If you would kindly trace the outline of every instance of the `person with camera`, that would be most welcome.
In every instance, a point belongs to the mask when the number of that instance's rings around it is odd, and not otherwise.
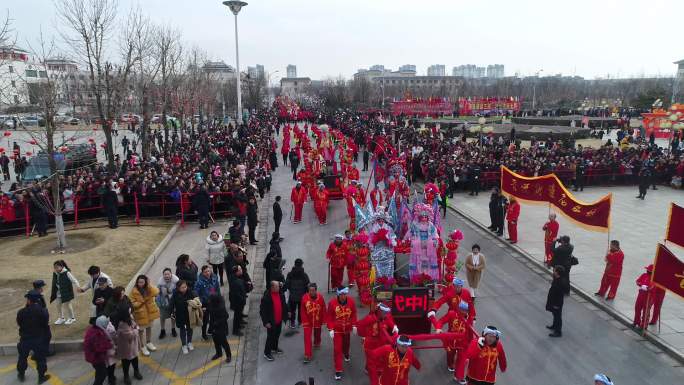
[[[561,275],[566,280],[567,284],[565,288],[565,295],[569,295],[570,290],[569,277],[571,267],[578,264],[577,258],[573,256],[574,246],[570,242],[570,236],[564,235],[557,239],[552,248],[552,252],[553,256],[551,264],[553,266],[562,266],[564,270]]]

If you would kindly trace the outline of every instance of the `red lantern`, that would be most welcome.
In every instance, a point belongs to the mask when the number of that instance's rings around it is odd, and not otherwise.
[[[93,143],[96,141],[92,138],[90,138],[89,137],[88,142]]]
[[[36,145],[37,143],[38,142],[34,139],[33,139],[28,142],[32,145]]]
[[[27,154],[25,155],[30,157],[32,154],[32,152],[31,151],[27,151],[26,153]]]
[[[93,131],[97,131],[97,127],[93,127]]]
[[[105,147],[106,149],[106,145],[103,143],[99,145],[101,146],[100,147],[104,149]]]
[[[0,153],[4,153],[5,151],[6,150],[2,147],[0,147]]]
[[[67,151],[69,150],[67,146],[62,146],[61,148],[60,146],[60,151],[63,153],[69,152]]]
[[[3,135],[6,137],[7,137],[11,136],[11,132],[7,131],[5,131]]]

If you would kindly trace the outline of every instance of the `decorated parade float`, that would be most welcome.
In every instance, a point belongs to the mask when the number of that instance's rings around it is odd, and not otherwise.
[[[426,184],[422,195],[415,193],[411,198],[405,175],[405,160],[398,157],[386,158],[379,157],[374,167],[375,183],[383,182],[387,198],[386,206],[376,205],[369,200],[363,206],[354,201],[355,225],[358,234],[355,238],[356,249],[364,251],[356,254],[356,279],[361,304],[374,306],[381,302],[391,305],[392,315],[400,329],[409,334],[431,333],[431,322],[427,316],[436,298],[451,282],[461,265],[457,263],[457,252],[462,235],[459,230],[451,234],[446,244],[441,240],[442,229],[438,207],[441,198],[437,186],[431,183]]]

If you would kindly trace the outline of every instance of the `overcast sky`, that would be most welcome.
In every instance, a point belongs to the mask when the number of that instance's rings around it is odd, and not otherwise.
[[[250,0],[239,16],[241,68],[258,63],[265,65],[267,71],[280,71],[273,78],[284,75],[286,64],[296,64],[299,76],[308,76],[314,79],[341,75],[348,78],[359,69],[379,63],[396,70],[401,64],[415,64],[419,74],[424,74],[430,64],[445,64],[449,75],[453,66],[464,64],[504,64],[506,75],[531,74],[542,68],[545,75],[558,73],[588,77],[659,75],[670,76],[676,71],[672,62],[684,58],[679,17],[684,13],[684,0],[407,0]],[[219,0],[119,0],[120,15],[137,4],[157,22],[171,24],[182,30],[184,43],[201,47],[214,59],[221,59],[234,66],[235,57],[233,17]],[[19,45],[26,46],[27,39],[35,42],[40,27],[50,35],[57,27],[53,0],[2,0],[0,7],[9,10]]]

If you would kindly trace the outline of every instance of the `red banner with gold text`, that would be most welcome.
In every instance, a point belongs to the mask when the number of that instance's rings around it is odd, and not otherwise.
[[[501,178],[501,192],[513,196],[520,200],[535,203],[548,203],[556,207],[560,213],[580,226],[594,231],[607,232],[610,227],[610,215],[612,199],[612,193],[593,203],[586,203],[578,200],[566,189],[558,178],[553,174],[536,177],[524,177],[512,171],[506,167],[502,165]]]
[[[668,224],[666,234],[666,240],[674,243],[684,248],[684,207],[681,207],[671,202]]]
[[[667,247],[659,243],[654,264],[652,280],[654,284],[662,288],[670,291],[684,298],[684,262],[679,260]]]

